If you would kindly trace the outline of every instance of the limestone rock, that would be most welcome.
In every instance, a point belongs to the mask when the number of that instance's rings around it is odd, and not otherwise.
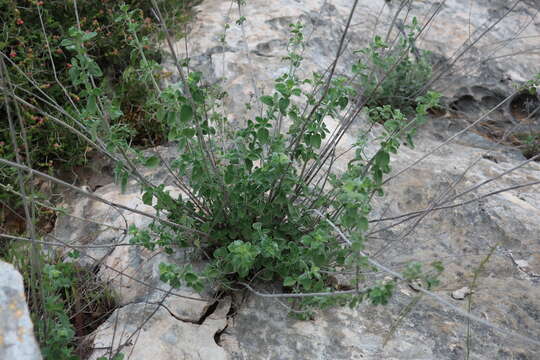
[[[216,344],[214,336],[222,331],[227,325],[226,317],[230,306],[230,299],[224,299],[218,305],[217,309],[200,323],[183,321],[175,317],[166,306],[161,306],[157,303],[143,303],[131,304],[116,310],[107,321],[96,330],[93,342],[94,351],[90,359],[95,360],[101,356],[107,356],[111,350],[113,354],[118,350],[133,360],[145,360],[149,359],[170,360],[182,359],[189,360],[203,359],[228,360],[227,354],[223,348]]]
[[[189,36],[188,51],[193,67],[202,71],[209,82],[225,79],[224,87],[229,93],[228,111],[234,118],[245,112],[244,105],[253,96],[272,89],[272,80],[288,69],[282,58],[286,53],[286,44],[290,34],[289,24],[301,21],[305,27],[306,48],[302,55],[304,60],[298,76],[310,75],[312,71],[323,71],[333,61],[352,2],[347,0],[276,0],[270,4],[263,0],[253,0],[242,7],[243,27],[235,23],[239,16],[237,10],[226,1],[206,0],[200,5]],[[512,82],[519,83],[528,80],[540,71],[540,54],[533,50],[540,45],[537,35],[540,25],[533,5],[521,1],[501,22],[501,18],[512,6],[505,0],[489,1],[448,0],[444,2],[428,1],[413,2],[410,8],[406,9],[409,22],[414,15],[421,22],[436,12],[433,23],[417,42],[417,47],[433,52],[436,57],[435,72],[453,64],[452,71],[434,85],[437,90],[443,91],[449,102],[457,101],[472,101],[476,107],[490,106],[513,91]],[[399,2],[360,0],[353,18],[344,54],[338,63],[337,74],[348,74],[351,66],[358,58],[353,51],[367,46],[375,34],[386,35],[393,17],[399,6]],[[178,54],[184,56],[185,43],[182,39],[175,47]],[[478,38],[487,28],[497,22],[496,26],[483,37]],[[170,60],[167,66],[171,74],[177,73]],[[461,54],[468,45],[472,50]],[[177,81],[178,77],[174,75],[169,81]],[[225,43],[219,42],[224,33]],[[395,28],[390,40],[397,34]],[[226,23],[231,27],[225,31]]]
[[[468,287],[463,287],[454,291],[453,291],[451,295],[453,299],[458,300],[463,300],[469,295],[473,294],[473,291]]]
[[[0,359],[34,360],[38,360],[42,359],[39,347],[34,336],[33,327],[25,297],[23,279],[20,273],[10,264],[0,261]]]

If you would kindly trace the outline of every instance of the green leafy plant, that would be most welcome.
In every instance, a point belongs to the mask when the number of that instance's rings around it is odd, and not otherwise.
[[[384,196],[394,154],[403,146],[413,146],[416,129],[428,119],[428,110],[438,105],[440,94],[424,89],[432,75],[426,55],[417,53],[415,41],[420,32],[416,21],[392,44],[377,36],[368,48],[355,52],[361,57],[351,70],[354,77],[337,76],[335,70],[347,32],[343,34],[335,60],[326,72],[300,77],[305,44],[302,23],[291,24],[291,35],[284,60],[289,68],[276,78],[272,92],[258,96],[255,104],[246,104],[246,112],[229,119],[223,111],[228,94],[218,87],[206,84],[202,74],[189,67],[189,59],[179,59],[170,45],[180,81],[160,87],[162,69],[149,48],[151,44],[141,12],[123,4],[114,11],[114,25],[121,29],[126,62],[121,85],[113,84],[118,78],[93,51],[102,30],[81,27],[82,23],[66,28],[55,41],[65,56],[66,65],[60,80],[37,91],[25,89],[28,84],[9,78],[2,90],[7,109],[12,103],[18,120],[27,120],[25,112],[36,111],[36,124],[52,122],[64,131],[76,134],[76,141],[104,154],[116,163],[116,181],[125,189],[131,177],[141,185],[142,201],[156,210],[156,215],[130,209],[155,220],[146,228],[129,227],[130,244],[171,253],[187,247],[204,259],[206,265],[202,270],[191,264],[162,263],[159,267],[161,279],[175,288],[186,285],[200,292],[209,284],[220,290],[242,290],[262,281],[281,284],[285,298],[290,295],[292,311],[302,318],[309,318],[315,309],[347,304],[353,307],[366,300],[376,305],[387,304],[398,281],[410,282],[422,292],[436,287],[443,268],[441,262],[432,262],[428,271],[419,263],[411,262],[402,273],[384,270],[395,276],[385,278],[366,276],[377,263],[363,250],[370,239],[370,220],[375,198]],[[79,270],[68,263],[42,261],[43,298],[32,303],[43,307],[33,312],[38,324],[44,316],[48,320],[37,325],[39,336],[49,357],[69,358],[73,352],[70,342],[76,329],[67,319],[66,309],[78,293],[74,275]],[[160,155],[133,146],[134,128],[126,125],[123,97],[139,99],[145,118],[158,120],[157,132],[177,147],[177,158],[165,164]],[[172,196],[164,184],[155,184],[140,172],[141,166],[154,167],[164,164],[181,196]],[[39,164],[11,160],[19,144],[4,142],[0,148],[5,153],[0,162],[23,172]],[[363,114],[367,120],[351,149],[342,152],[338,145],[353,123]],[[168,23],[163,17],[156,3],[152,1],[166,40],[170,44]],[[16,55],[2,57],[17,70],[21,68]],[[118,205],[71,186],[74,190],[112,206]],[[335,164],[342,156],[347,156],[346,168],[338,171]],[[67,103],[57,100],[55,92],[69,94]],[[21,102],[23,93],[36,97],[36,102]],[[242,26],[247,20],[240,12],[235,25]],[[333,275],[346,275],[346,282],[336,283]],[[226,43],[227,24],[219,41]],[[48,103],[39,97],[52,93]],[[329,121],[339,125],[330,131]],[[240,8],[245,1],[234,1]]]
[[[539,155],[540,153],[540,132],[536,132],[532,130],[525,133],[516,134],[515,136],[517,139],[516,143],[520,148],[525,157],[529,159]],[[533,96],[538,96],[538,84],[540,81],[540,72],[534,79],[530,80],[523,85],[523,88],[528,91],[529,94]],[[539,108],[528,108],[526,113],[530,113],[529,117],[539,112],[540,110]]]
[[[137,165],[156,166],[161,163],[160,157],[133,148],[128,141],[130,129],[115,121],[124,115],[114,95],[107,91],[103,68],[90,53],[87,44],[97,38],[97,33],[72,26],[60,44],[71,56],[67,73],[72,91],[77,100],[79,112],[62,112],[62,116],[81,126],[80,136],[116,162],[117,180],[124,189],[130,176],[138,180],[142,188],[142,202],[154,207],[161,218],[143,230],[130,226],[131,243],[153,249],[160,247],[170,254],[178,248],[195,248],[209,263],[202,271],[196,271],[190,265],[160,264],[161,279],[175,287],[187,285],[201,291],[207,283],[229,289],[244,286],[256,280],[280,282],[286,292],[297,294],[330,294],[334,296],[300,296],[291,304],[302,309],[301,316],[309,318],[311,310],[339,304],[355,305],[364,300],[377,304],[386,304],[395,286],[395,280],[365,282],[361,269],[371,269],[368,257],[363,252],[374,196],[384,196],[384,178],[391,170],[391,155],[397,153],[403,142],[412,147],[414,132],[426,119],[428,109],[438,104],[439,94],[430,91],[417,97],[413,114],[409,115],[389,104],[366,107],[371,124],[368,129],[360,133],[345,171],[337,174],[332,168],[336,154],[336,144],[362,109],[356,104],[361,94],[347,77],[314,73],[311,77],[301,78],[297,74],[303,60],[304,39],[302,23],[292,24],[287,56],[283,58],[289,69],[275,79],[273,92],[259,97],[261,111],[234,127],[221,112],[226,94],[217,87],[205,85],[200,71],[186,71],[189,62],[175,62],[181,82],[162,88],[158,85],[160,65],[144,52],[149,40],[143,35],[138,10],[130,10],[129,5],[121,5],[115,19],[116,24],[123,24],[129,40],[131,62],[140,78],[149,85],[148,103],[158,120],[166,125],[167,139],[177,144],[178,157],[167,166],[183,195],[174,199],[165,189],[165,184],[155,185],[138,171]],[[346,292],[335,291],[330,274],[343,272],[351,274]],[[423,282],[427,289],[436,284],[431,275],[416,267],[409,277]],[[352,112],[338,132],[331,133],[326,122],[340,120],[348,112]],[[372,144],[366,140],[377,123],[382,124]],[[166,23],[162,21],[163,33],[168,34]]]
[[[110,120],[112,125],[122,125],[122,134],[135,144],[146,146],[162,142],[165,127],[156,121],[155,114],[150,104],[145,79],[140,77],[139,54],[132,54],[131,33],[124,23],[115,21],[118,11],[118,3],[114,1],[28,1],[0,0],[0,21],[3,25],[1,31],[0,49],[14,92],[20,99],[19,106],[20,124],[17,128],[17,139],[24,138],[28,146],[28,153],[21,151],[22,158],[37,168],[52,173],[84,164],[95,151],[83,140],[71,131],[67,131],[53,118],[60,118],[69,125],[79,130],[85,125],[73,119],[86,117],[80,108],[80,82],[73,81],[77,73],[87,71],[98,81],[97,86],[109,95],[117,110]],[[145,57],[153,61],[160,60],[161,53],[152,40],[159,38],[159,28],[152,17],[150,1],[129,0],[128,4],[134,9],[131,19],[131,27],[136,27]],[[167,22],[173,24],[177,34],[182,34],[181,29],[191,14],[190,9],[198,1],[190,0],[175,1],[163,0],[159,4],[168,10]],[[14,146],[9,139],[9,128],[3,100],[0,94],[0,152],[4,158],[14,159]],[[7,206],[0,206],[0,217],[13,216],[8,207],[18,212],[18,199],[8,192],[2,192],[0,198]],[[84,59],[72,55],[76,48],[61,42],[67,37],[73,38],[74,33],[72,29],[78,29],[80,45],[87,50],[86,63],[81,63]],[[12,181],[16,176],[11,168],[0,165],[0,182],[17,186]],[[22,149],[24,145],[20,141],[16,146]]]
[[[38,272],[39,278],[34,277],[36,273],[32,268],[32,264],[28,255],[30,249],[26,246],[12,246],[3,254],[3,258],[17,267],[23,276],[26,284],[36,283],[38,291],[34,291],[32,296],[29,296],[29,305],[37,339],[40,345],[43,358],[49,360],[71,360],[80,359],[80,354],[85,351],[77,339],[92,332],[105,320],[115,307],[115,301],[111,291],[97,281],[91,270],[79,267],[73,262],[66,262],[64,258],[41,252],[39,260],[41,267]],[[78,252],[72,251],[67,255],[71,258],[78,258]]]
[[[421,30],[415,17],[410,25],[405,26],[400,23],[396,26],[399,30],[399,34],[393,44],[383,40],[380,36],[376,36],[370,46],[355,52],[361,55],[361,60],[353,66],[352,70],[358,82],[358,86],[363,92],[363,96],[368,107],[375,107],[389,105],[410,116],[414,114],[417,104],[417,97],[423,95],[428,91],[425,87],[432,74],[432,66],[429,59],[429,52],[420,50],[415,46],[416,39]]]
[[[529,133],[520,134],[516,134],[517,142],[524,156],[529,159],[534,157],[540,154],[540,133],[529,132]]]
[[[295,74],[302,63],[303,34],[302,24],[292,24],[288,55],[283,59],[289,63],[289,71],[275,79],[274,93],[259,97],[263,108],[262,114],[246,121],[240,129],[228,128],[227,119],[218,112],[222,100],[213,89],[203,85],[201,73],[192,71],[187,75],[178,63],[183,82],[165,88],[157,98],[161,114],[169,126],[168,139],[177,143],[179,156],[169,165],[186,197],[174,199],[162,187],[143,182],[143,200],[177,226],[155,222],[147,229],[131,228],[131,242],[152,249],[160,245],[170,252],[176,247],[196,247],[210,264],[201,272],[174,264],[161,264],[161,279],[176,287],[185,284],[201,291],[206,283],[216,283],[229,289],[254,280],[279,281],[289,293],[332,292],[332,288],[328,274],[343,268],[353,272],[368,265],[365,257],[357,252],[363,249],[373,196],[384,196],[383,177],[391,171],[390,155],[396,153],[403,141],[412,146],[412,137],[417,126],[426,120],[427,109],[438,104],[439,95],[431,91],[418,98],[414,116],[409,118],[389,105],[370,108],[369,115],[372,121],[383,123],[382,133],[377,137],[378,149],[372,157],[366,155],[366,134],[360,134],[355,154],[344,173],[337,175],[322,167],[325,157],[332,148],[328,141],[329,130],[324,119],[338,119],[358,93],[344,77],[333,77],[326,82],[321,74],[303,80]],[[349,302],[355,304],[365,298],[376,304],[386,304],[395,284],[391,281],[370,286],[367,290],[346,296],[303,298],[297,303],[305,310]],[[353,239],[351,246],[346,246],[332,228],[334,222]],[[156,165],[159,160],[152,156],[140,159],[142,163]],[[363,278],[359,274],[351,279],[351,287],[358,287]],[[313,209],[320,209],[325,215],[317,215]],[[428,287],[435,283],[426,281]]]

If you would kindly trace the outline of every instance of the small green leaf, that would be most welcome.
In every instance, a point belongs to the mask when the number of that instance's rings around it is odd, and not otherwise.
[[[252,161],[256,161],[259,160],[259,155],[255,152],[250,152],[249,154],[248,152],[247,158]]]
[[[112,120],[115,120],[119,118],[123,115],[123,113],[120,108],[120,107],[116,105],[112,105],[109,109],[109,114]]]
[[[288,287],[293,286],[296,282],[296,280],[294,278],[290,277],[286,277],[283,281],[283,285]]]
[[[194,136],[196,132],[195,129],[191,128],[184,128],[182,132],[183,136],[190,138]]]
[[[277,83],[275,87],[277,91],[281,93],[283,95],[287,96],[289,91],[288,90],[287,86],[283,83]]]
[[[365,217],[362,216],[358,218],[357,226],[359,230],[364,232],[368,230],[369,222],[368,224],[368,219]]]
[[[184,276],[185,281],[189,283],[192,283],[197,281],[198,280],[198,276],[195,273],[191,272],[187,272]]]
[[[96,36],[98,34],[95,32],[85,32],[83,36],[82,37],[82,41],[84,41],[85,42],[90,40]]]
[[[68,254],[69,257],[74,259],[78,259],[80,256],[80,252],[77,250],[72,250],[74,251],[70,251]]]
[[[375,162],[378,167],[382,169],[383,168],[387,167],[390,161],[390,157],[388,152],[384,151],[380,151],[376,154],[375,158]]]
[[[202,91],[193,91],[192,94],[193,99],[196,103],[201,104],[203,104],[205,99],[204,94]]]
[[[273,106],[274,104],[273,98],[270,96],[261,96],[260,98],[261,102],[269,106]]]
[[[338,102],[341,110],[343,110],[347,107],[348,103],[348,98],[344,96],[340,98]]]
[[[160,161],[158,157],[156,156],[152,156],[145,159],[144,165],[148,167],[154,167],[158,165],[159,165]]]
[[[180,114],[180,118],[181,122],[188,122],[192,120],[193,116],[193,110],[191,106],[185,104],[181,106]]]
[[[281,113],[285,115],[286,113],[287,107],[289,106],[290,100],[287,98],[281,98],[279,101],[279,108]]]
[[[144,204],[147,205],[152,205],[152,203],[153,195],[151,191],[146,191],[148,192],[143,193],[142,199]]]
[[[177,118],[177,112],[172,111],[168,111],[165,116],[166,122],[169,126],[175,125],[174,124]]]
[[[263,143],[267,143],[269,138],[269,131],[265,128],[260,128],[257,132],[257,139]]]
[[[319,148],[321,145],[321,136],[317,134],[313,134],[315,135],[311,135],[309,139],[309,143],[312,147],[317,148]]]

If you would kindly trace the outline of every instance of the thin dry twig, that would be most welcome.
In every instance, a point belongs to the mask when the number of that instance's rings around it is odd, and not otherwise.
[[[0,158],[0,163],[14,167],[25,171],[32,175],[36,175],[71,189],[87,197],[101,202],[113,207],[130,211],[176,228],[181,229],[187,232],[195,233],[208,239],[208,234],[195,229],[190,228],[159,217],[155,215],[121,204],[110,201],[93,193],[89,192],[49,175],[39,171],[20,164],[18,164],[8,160]]]

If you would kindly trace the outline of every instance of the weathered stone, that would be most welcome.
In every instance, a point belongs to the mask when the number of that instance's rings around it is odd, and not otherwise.
[[[196,268],[200,268],[205,265],[197,261],[188,249],[177,250],[173,255],[167,255],[160,249],[153,251],[129,244],[131,236],[124,230],[133,225],[144,230],[153,220],[143,215],[109,206],[99,201],[86,198],[85,196],[76,195],[63,204],[70,214],[79,218],[66,215],[58,218],[54,232],[50,236],[52,240],[61,240],[69,244],[90,246],[80,250],[80,258],[76,260],[82,265],[98,267],[98,277],[112,289],[119,307],[109,320],[88,337],[95,340],[94,347],[99,348],[115,332],[109,325],[118,317],[121,339],[126,340],[141,322],[155,310],[156,304],[161,303],[160,307],[139,336],[139,346],[127,347],[126,351],[133,351],[132,359],[148,359],[150,354],[159,354],[158,359],[197,358],[198,353],[204,358],[219,359],[223,350],[216,345],[213,336],[226,325],[225,314],[220,318],[219,311],[212,313],[202,324],[198,324],[215,302],[211,297],[209,292],[198,293],[187,287],[174,289],[160,280],[159,263],[174,263],[180,265],[188,262]],[[111,202],[139,210],[152,215],[156,213],[153,207],[142,203],[140,188],[133,180],[122,193],[118,185],[110,184],[96,189],[95,194]],[[153,183],[166,184],[171,183],[170,174],[162,168],[141,170]],[[154,148],[169,160],[175,153],[174,148]],[[180,190],[168,184],[165,189],[174,197],[182,196]],[[106,352],[96,350],[91,358],[97,358]],[[165,336],[161,343],[153,338]],[[111,245],[106,247],[91,247],[97,245]],[[163,299],[164,294],[170,291],[170,295]],[[187,331],[192,337],[184,337]],[[205,349],[198,349],[199,344]]]
[[[246,18],[243,28],[234,22],[239,17],[237,9],[231,8],[228,2],[212,0],[202,2],[193,24],[188,43],[188,50],[192,66],[204,72],[206,81],[214,81],[225,78],[224,86],[229,92],[229,112],[237,117],[245,111],[243,104],[249,100],[251,94],[271,89],[273,79],[288,69],[282,58],[287,53],[286,42],[290,35],[289,24],[299,21],[305,25],[306,43],[303,66],[299,71],[300,76],[323,70],[332,62],[352,3],[347,0],[273,1],[271,5],[262,0],[254,0],[242,8],[242,13]],[[415,15],[421,22],[442,5],[429,28],[418,41],[418,48],[433,51],[439,58],[446,59],[437,65],[435,72],[456,59],[452,72],[441,79],[436,86],[443,90],[449,99],[470,95],[476,102],[491,105],[490,101],[511,93],[513,81],[524,82],[540,71],[540,53],[526,50],[538,47],[540,40],[536,36],[540,24],[531,5],[521,3],[480,40],[474,43],[481,33],[503,16],[510,6],[507,1],[487,1],[448,0],[444,2],[412,2],[410,9],[406,9],[409,21]],[[359,58],[352,51],[367,46],[375,34],[385,36],[394,14],[399,7],[399,2],[363,0],[359,2],[352,20],[346,50],[337,67],[338,74],[349,74],[350,66]],[[183,40],[176,45],[176,51],[183,56],[185,45]],[[471,50],[460,55],[463,49],[470,44]],[[224,33],[227,37],[224,45],[219,40]],[[390,39],[397,34],[395,27]],[[225,24],[231,27],[225,33]],[[173,67],[169,67],[172,73],[176,72]]]
[[[468,287],[463,287],[454,291],[453,291],[451,295],[453,299],[458,300],[464,300],[466,296],[470,295],[474,292]]]
[[[188,360],[202,359],[223,360],[227,359],[227,354],[224,349],[216,344],[214,336],[223,330],[227,325],[226,317],[230,306],[230,299],[223,299],[218,305],[217,309],[200,323],[183,321],[175,317],[166,306],[161,306],[157,303],[143,303],[131,304],[116,310],[107,321],[96,330],[93,345],[95,349],[90,359],[95,360],[101,356],[106,356],[110,350],[113,354],[117,350],[134,360],[145,360],[149,359],[170,360],[183,359]]]
[[[226,1],[206,0],[202,3],[193,24],[188,43],[188,53],[193,67],[203,72],[205,81],[214,82],[225,80],[221,84],[229,95],[226,100],[226,111],[231,122],[237,121],[254,113],[246,110],[244,104],[249,103],[258,111],[256,97],[272,91],[274,78],[287,71],[287,64],[281,60],[287,55],[286,42],[290,35],[289,24],[299,21],[305,25],[306,47],[302,54],[304,61],[297,73],[300,78],[310,76],[313,71],[325,71],[333,61],[352,3],[348,0],[273,1],[270,6],[263,0],[254,0],[242,8],[242,15],[246,17],[243,27],[235,24],[238,14]],[[448,137],[469,124],[469,118],[478,118],[484,110],[488,110],[513,93],[516,85],[528,80],[540,71],[540,54],[534,50],[540,46],[540,39],[536,36],[540,28],[540,23],[532,5],[522,2],[506,15],[511,6],[507,1],[487,1],[450,0],[443,2],[427,1],[411,2],[412,6],[401,11],[408,14],[408,22],[415,15],[421,23],[439,9],[431,24],[417,41],[417,46],[421,49],[432,51],[437,61],[434,67],[434,74],[443,73],[432,87],[444,94],[443,103],[462,115],[449,117],[438,123],[435,133],[440,136]],[[360,57],[352,51],[366,47],[376,33],[384,37],[401,2],[361,0],[353,17],[345,50],[337,65],[336,74],[349,76],[351,67]],[[517,94],[486,118],[484,124],[472,130],[488,140],[474,139],[469,134],[462,136],[461,141],[473,146],[498,139],[510,129],[516,134],[540,128],[540,111],[529,121],[515,120],[515,114],[523,110]],[[180,57],[185,55],[185,44],[182,39],[175,47]],[[170,73],[176,74],[170,59],[165,63]],[[394,27],[389,39],[394,39],[398,32]],[[168,81],[178,81],[178,76],[173,75]],[[509,138],[502,144],[510,144],[515,139]],[[219,41],[225,33],[225,44]],[[481,37],[488,28],[492,29]],[[226,24],[231,26],[225,31]]]
[[[450,292],[441,289],[455,289],[471,285],[474,274],[493,246],[497,248],[480,274],[472,296],[472,313],[485,318],[496,326],[508,327],[534,339],[540,338],[540,328],[537,323],[540,313],[540,290],[537,279],[524,273],[508,254],[513,252],[528,263],[532,274],[540,271],[538,252],[540,244],[540,197],[536,188],[524,188],[515,191],[502,193],[464,206],[433,212],[406,237],[400,237],[409,231],[408,226],[399,226],[374,235],[366,244],[368,253],[377,254],[377,260],[392,268],[399,269],[409,261],[421,261],[428,270],[430,261],[441,260],[446,269],[441,279],[443,285],[437,293],[451,301]],[[313,322],[296,321],[286,317],[287,310],[273,300],[252,298],[246,306],[240,308],[232,326],[225,331],[237,343],[229,350],[235,359],[292,358],[335,359],[461,359],[465,352],[467,321],[425,297],[404,319],[387,345],[381,346],[402,309],[418,294],[407,287],[401,287],[389,307],[380,308],[364,305],[357,310],[335,309],[318,314]],[[481,159],[448,194],[455,195],[516,165],[513,159],[500,154],[498,163],[482,158],[482,150],[455,144],[436,153],[388,184],[385,197],[377,200],[373,218],[390,217],[426,208],[452,185],[475,159]],[[540,348],[473,322],[471,326],[473,339],[471,355],[478,359],[517,358],[534,359]],[[540,180],[540,164],[532,163],[463,197],[461,201],[509,186]],[[393,161],[394,172],[404,168],[437,144],[423,132],[415,150],[403,148]],[[393,222],[382,222],[381,227]]]
[[[33,327],[25,297],[23,279],[20,273],[10,264],[0,261],[0,359],[35,360],[42,359],[40,351],[33,332]]]

